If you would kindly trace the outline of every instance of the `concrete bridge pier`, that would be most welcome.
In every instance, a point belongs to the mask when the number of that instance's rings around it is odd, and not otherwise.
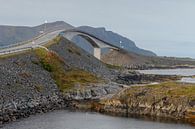
[[[101,48],[95,48],[94,46],[94,55],[93,53],[94,57],[95,57],[100,60],[101,58]]]
[[[80,30],[76,30],[72,29],[74,30],[69,30],[62,32],[61,31],[61,35],[71,41],[75,36],[79,36],[87,41],[91,44],[94,49],[93,52],[93,56],[100,60],[101,58],[101,48],[109,48],[115,50],[121,49],[118,47],[113,45],[98,38],[92,35],[85,32],[79,31]]]

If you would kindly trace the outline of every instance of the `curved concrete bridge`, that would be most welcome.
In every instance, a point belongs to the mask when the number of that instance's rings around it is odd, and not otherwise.
[[[83,38],[89,42],[93,47],[94,48],[94,52],[93,54],[96,58],[100,60],[101,54],[101,48],[107,48],[117,50],[121,49],[120,48],[112,44],[102,40],[102,39],[99,38],[93,35],[86,32],[74,29],[70,30],[67,30],[60,33],[61,35],[71,41],[75,36],[79,36]]]
[[[62,36],[68,39],[68,40],[72,40],[75,36],[79,36],[83,38],[89,42],[94,48],[94,52],[93,54],[96,58],[100,60],[101,54],[101,48],[107,48],[116,50],[120,50],[121,48],[112,44],[102,40],[91,34],[81,31],[74,29],[70,30],[65,30],[67,31],[61,30],[57,30],[38,37],[26,42],[27,43],[21,43],[23,44],[18,43],[18,45],[16,45],[8,46],[2,49],[0,49],[0,55],[4,55],[18,52],[27,50],[33,48],[40,47],[40,45],[48,44],[47,43],[48,41],[53,39],[54,38],[58,35],[60,34]]]

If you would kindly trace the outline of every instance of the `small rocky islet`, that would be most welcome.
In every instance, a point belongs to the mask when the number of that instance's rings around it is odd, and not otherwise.
[[[195,94],[195,85],[191,84],[186,84],[174,82],[182,77],[178,76],[152,75],[146,75],[135,72],[125,72],[125,69],[111,66],[99,61],[88,53],[81,49],[62,37],[58,37],[48,43],[48,47],[49,51],[41,48],[35,49],[16,55],[12,55],[4,57],[0,57],[0,93],[0,124],[8,123],[17,119],[28,117],[33,114],[39,113],[43,113],[59,109],[68,109],[91,110],[103,113],[113,114],[127,116],[131,116],[135,115],[165,118],[170,118],[176,120],[181,120],[194,123]],[[151,82],[158,82],[160,84],[150,85]]]

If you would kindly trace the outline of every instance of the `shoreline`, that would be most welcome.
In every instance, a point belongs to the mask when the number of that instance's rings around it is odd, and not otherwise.
[[[124,102],[117,98],[112,99],[112,96],[117,96],[120,94],[124,94],[126,90],[137,86],[122,87],[116,84],[113,88],[113,84],[100,84],[105,86],[92,88],[89,87],[89,90],[83,89],[85,90],[74,90],[62,95],[59,90],[55,95],[47,96],[28,101],[19,106],[14,105],[14,103],[12,102],[8,104],[12,106],[0,110],[0,125],[6,124],[10,122],[15,121],[18,119],[25,118],[38,113],[45,113],[50,112],[56,110],[68,109],[73,110],[81,110],[93,111],[105,114],[116,116],[135,117],[151,119],[155,121],[161,120],[166,120],[176,122],[180,122],[190,124],[194,123],[194,121],[189,121],[183,113],[187,111],[181,108],[186,108],[188,107],[183,107],[187,101],[186,99],[182,100],[184,104],[169,105],[168,107],[163,104],[170,103],[165,95],[156,102],[148,103],[143,102],[141,98],[141,100],[136,98],[132,99],[133,100],[130,104],[125,104],[125,100]],[[145,90],[140,90],[137,95],[141,96],[145,94]],[[172,101],[179,101],[172,97]],[[174,115],[172,117],[171,115],[173,111]],[[111,98],[106,96],[112,95]],[[145,87],[141,85],[140,88]],[[108,90],[110,92],[104,92]],[[147,96],[144,98],[148,99]],[[97,95],[92,95],[95,93]],[[112,85],[112,89],[110,86]]]
[[[163,69],[195,69],[195,66],[193,65],[187,66],[189,65],[183,65],[179,66],[181,65],[177,66],[154,66],[140,65],[136,65],[134,66],[126,66],[125,68],[128,70],[148,70]]]
[[[56,109],[52,108],[52,109],[45,108],[44,110],[42,109],[32,113],[28,114],[25,114],[28,112],[22,112],[20,113],[24,115],[18,119],[18,118],[8,122],[3,123],[0,124],[0,128],[1,128],[5,125],[8,125],[14,122],[18,121],[22,121],[24,119],[28,118],[32,116],[35,116],[39,114],[44,114],[57,111],[63,111],[80,112],[98,113],[104,115],[112,116],[115,117],[132,118],[145,121],[149,121],[163,123],[181,124],[187,124],[185,125],[195,126],[195,124],[189,122],[184,119],[181,119],[177,120],[173,118],[163,117],[156,117],[144,115],[133,114],[129,114],[128,116],[125,114],[117,112],[109,112],[99,111],[92,109],[87,109],[89,108],[84,109],[72,107],[66,107],[67,105],[64,107],[57,107]]]
[[[179,119],[175,117],[170,117],[169,115],[165,116],[158,116],[150,114],[151,112],[147,114],[139,113],[133,112],[135,113],[129,112],[127,112],[131,109],[129,109],[123,105],[119,105],[111,106],[104,105],[99,103],[99,99],[93,100],[88,101],[90,100],[74,101],[76,100],[70,101],[64,100],[64,98],[60,98],[59,101],[52,102],[48,104],[41,104],[41,103],[37,106],[29,108],[31,107],[29,107],[24,109],[16,110],[10,110],[1,117],[0,118],[0,127],[4,125],[4,124],[8,124],[17,120],[21,120],[20,119],[29,117],[33,115],[39,114],[46,113],[58,110],[65,110],[78,111],[82,111],[95,112],[107,115],[118,117],[123,117],[136,118],[140,119],[153,121],[160,122],[181,123],[188,124],[195,126],[194,122],[192,122],[185,118],[181,118]]]
[[[34,115],[44,113],[50,112],[56,110],[58,110],[66,108],[67,104],[67,103],[60,98],[54,99],[49,98],[45,104],[45,102],[36,104],[36,105],[32,103],[28,103],[27,105],[24,105],[20,107],[16,107],[15,109],[5,109],[0,112],[1,115],[0,120],[0,125],[9,124],[11,122],[13,122],[20,119],[30,117],[32,115]],[[24,106],[25,106],[27,107],[24,108]]]
[[[182,100],[183,102],[183,106],[179,104],[166,106],[165,104],[167,103],[169,99],[163,99],[167,96],[160,98],[157,104],[154,100],[154,104],[150,103],[142,103],[141,104],[142,100],[134,98],[130,104],[126,104],[117,98],[111,99],[114,97],[108,97],[109,95],[116,96],[120,94],[124,94],[126,90],[136,86],[122,87],[117,87],[120,85],[115,85],[115,87],[110,88],[110,85],[114,85],[114,84],[103,84],[102,83],[103,87],[97,87],[93,89],[93,92],[91,92],[92,89],[88,90],[74,90],[66,94],[56,93],[56,95],[40,98],[38,99],[40,103],[36,103],[37,100],[32,100],[23,105],[14,107],[14,105],[12,102],[12,108],[0,110],[0,125],[6,124],[19,119],[24,118],[41,113],[45,113],[50,112],[56,110],[64,110],[68,109],[70,110],[93,111],[114,116],[136,117],[146,119],[144,118],[150,119],[154,121],[163,120],[171,122],[180,122],[188,124],[194,124],[194,120],[191,121],[182,113],[186,112],[187,107],[182,107],[185,105],[186,99]],[[140,96],[145,90],[141,91],[136,95]],[[173,98],[172,100],[177,102],[178,100]],[[105,93],[106,90],[110,91],[110,93]],[[145,87],[143,86],[139,86],[140,88]],[[91,95],[95,93],[97,95]],[[172,111],[174,114],[172,117]],[[191,113],[194,114],[194,112]]]

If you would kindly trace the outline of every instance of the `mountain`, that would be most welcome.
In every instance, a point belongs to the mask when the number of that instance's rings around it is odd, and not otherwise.
[[[131,40],[118,34],[111,31],[108,31],[104,28],[95,28],[87,26],[82,26],[77,28],[75,29],[77,29],[91,34],[103,40],[113,44],[117,46],[122,47],[123,45],[124,49],[125,49],[130,52],[135,52],[133,53],[149,56],[156,56],[156,54],[150,51],[142,49],[136,46],[135,42],[134,42]],[[79,37],[76,37],[72,40],[75,42],[79,45],[83,44],[81,45],[83,46],[89,50],[92,48],[88,45],[86,45],[85,40],[84,40]]]
[[[45,31],[46,32],[57,29],[62,29],[66,30],[76,28],[71,25],[63,21],[55,21],[57,22],[48,23],[32,27],[26,26],[9,26],[1,25],[0,28],[0,47],[28,40],[41,34],[41,32]],[[156,56],[156,54],[150,51],[145,50],[137,47],[135,43],[129,39],[122,36],[118,34],[111,31],[108,31],[104,28],[95,28],[87,26],[80,26],[82,27],[78,27],[75,29],[81,30],[85,32],[89,33],[101,39],[120,47],[121,46],[123,46],[127,51],[132,52],[143,55],[152,56]],[[89,52],[92,52],[93,50],[92,46],[90,46],[87,42],[86,44],[86,40],[78,36],[75,36],[72,41],[76,43],[77,45],[86,50]],[[103,49],[103,53],[105,51],[107,51],[107,49]]]
[[[1,25],[0,28],[0,46],[3,46],[13,44],[17,42],[25,41],[37,36],[40,35],[41,32],[46,31],[46,32],[49,31],[60,28],[61,29],[69,29],[73,28],[73,26],[69,24],[62,21],[55,21],[57,22],[43,24],[38,26],[31,27],[25,26],[9,26]]]

